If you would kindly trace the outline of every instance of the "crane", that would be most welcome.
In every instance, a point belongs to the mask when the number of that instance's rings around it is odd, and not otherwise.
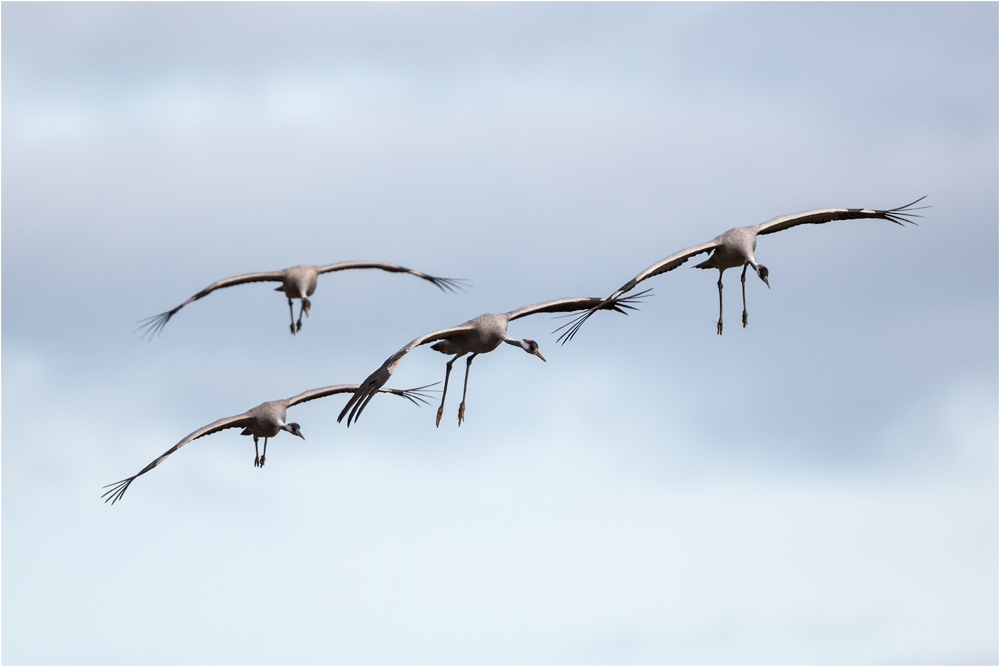
[[[361,413],[375,394],[387,381],[405,355],[418,346],[434,342],[431,349],[454,357],[446,363],[446,372],[440,407],[437,412],[436,426],[441,422],[450,373],[456,360],[468,354],[462,400],[457,418],[460,427],[464,419],[469,370],[474,357],[494,350],[502,343],[513,345],[545,361],[536,341],[515,339],[507,333],[508,324],[512,321],[538,313],[572,312],[591,308],[613,310],[626,315],[625,309],[636,310],[633,304],[647,294],[647,290],[631,297],[605,300],[598,298],[569,298],[541,303],[504,313],[486,313],[457,326],[428,333],[413,340],[390,357],[360,385],[338,416],[338,423],[348,416],[347,426],[357,421]]]
[[[107,490],[101,497],[113,504],[120,500],[131,483],[138,477],[150,471],[183,446],[197,439],[229,428],[243,428],[240,435],[253,436],[255,451],[254,467],[263,468],[265,461],[267,440],[274,437],[282,430],[304,439],[299,424],[285,422],[287,408],[308,401],[332,395],[357,391],[358,385],[344,384],[309,390],[287,399],[265,402],[241,414],[220,419],[189,434],[135,475],[106,486]],[[422,387],[404,390],[390,389],[380,389],[380,391],[393,394],[409,400],[415,404],[422,403],[427,404],[428,394],[424,391],[433,384]],[[260,454],[258,448],[258,438],[264,438],[264,452]]]
[[[746,308],[745,287],[747,268],[752,267],[758,276],[769,288],[769,269],[757,262],[754,253],[759,235],[766,235],[804,224],[822,224],[830,221],[869,218],[888,220],[901,226],[905,223],[916,224],[911,218],[920,216],[914,212],[928,207],[914,207],[926,197],[922,197],[909,204],[888,210],[858,209],[822,209],[776,217],[761,224],[730,229],[706,243],[682,250],[649,267],[616,291],[601,304],[616,299],[631,290],[642,281],[672,270],[685,263],[689,258],[711,251],[712,255],[705,261],[694,266],[701,269],[717,269],[719,273],[718,287],[719,293],[720,313],[717,325],[717,334],[721,335],[723,331],[722,300],[722,274],[729,268],[743,267],[741,278],[744,308],[742,316],[743,328],[748,325],[748,314]],[[555,331],[566,329],[557,340],[563,344],[573,339],[585,322],[601,306],[595,306]]]
[[[353,269],[376,269],[396,273],[408,273],[428,281],[444,291],[454,292],[458,289],[464,287],[464,280],[437,277],[394,264],[377,261],[348,261],[323,266],[299,265],[278,271],[251,273],[222,279],[210,285],[171,310],[139,321],[139,326],[136,331],[143,330],[142,336],[151,338],[160,333],[169,320],[185,305],[202,298],[219,289],[252,282],[279,282],[283,284],[274,291],[284,292],[287,297],[291,320],[290,329],[293,335],[301,330],[303,314],[308,317],[311,307],[309,297],[315,292],[319,275],[332,272]],[[301,299],[300,313],[297,323],[294,316],[293,299]]]

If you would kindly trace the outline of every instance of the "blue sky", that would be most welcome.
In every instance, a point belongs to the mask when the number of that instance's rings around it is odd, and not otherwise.
[[[545,663],[996,664],[998,656],[998,11],[995,3],[641,4],[3,3],[2,10],[2,538],[3,662],[8,664]],[[594,317],[570,345],[559,347],[547,315],[515,321],[510,334],[538,341],[548,364],[506,346],[474,363],[465,425],[456,428],[457,392],[435,430],[433,410],[382,397],[349,429],[336,423],[343,396],[294,407],[306,441],[283,434],[270,443],[267,468],[254,469],[250,441],[231,430],[193,443],[136,483],[114,508],[99,502],[101,486],[132,474],[197,427],[264,402],[328,384],[359,382],[409,339],[475,316],[566,296],[604,296],[660,258],[737,226],[816,207],[896,207],[924,195],[931,206],[917,228],[865,220],[798,228],[761,238],[755,256],[770,268],[770,291],[756,278],[746,283],[750,326],[740,329],[739,275],[726,272],[726,334],[716,337],[716,273],[683,268],[648,282],[656,294],[633,315]],[[150,345],[133,333],[135,321],[172,307],[215,280],[236,274],[353,259],[380,259],[472,283],[461,295],[445,295],[419,280],[368,271],[322,276],[301,335],[289,336],[285,300],[262,284],[225,289],[185,308]],[[406,388],[443,379],[445,357],[424,347],[406,357],[390,384]]]

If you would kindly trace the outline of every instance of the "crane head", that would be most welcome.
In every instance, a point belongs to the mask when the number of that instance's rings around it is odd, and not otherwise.
[[[770,289],[768,278],[769,272],[767,268],[762,265],[758,265],[756,270],[759,277]]]
[[[305,439],[301,432],[300,427],[298,423],[293,422],[288,424],[281,427],[284,430],[303,439]]]
[[[307,298],[303,297],[301,301],[302,307],[302,313],[303,311],[308,318],[311,307],[311,301]]]
[[[520,342],[522,348],[528,353],[537,356],[544,362],[547,360],[540,353],[538,343],[532,340],[525,339]]]

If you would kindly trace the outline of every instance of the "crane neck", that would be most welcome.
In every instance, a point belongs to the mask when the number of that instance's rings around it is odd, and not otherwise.
[[[524,347],[525,342],[521,340],[513,338],[507,332],[503,332],[503,342],[508,344],[522,348]]]

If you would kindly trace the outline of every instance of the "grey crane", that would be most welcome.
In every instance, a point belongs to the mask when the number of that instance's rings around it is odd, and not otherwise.
[[[478,355],[493,351],[502,343],[513,345],[545,361],[536,342],[528,339],[520,340],[511,337],[507,332],[508,324],[513,320],[539,313],[570,312],[593,308],[613,310],[626,315],[625,309],[636,310],[633,304],[647,294],[648,290],[630,297],[606,300],[599,298],[569,298],[536,304],[505,313],[486,313],[455,327],[444,329],[426,334],[413,340],[390,357],[362,383],[338,416],[338,423],[347,415],[347,425],[357,421],[361,413],[375,394],[388,380],[403,357],[416,347],[436,341],[431,349],[454,357],[446,363],[446,372],[440,407],[437,412],[436,425],[440,424],[452,365],[458,359],[468,354],[462,401],[459,408],[458,419],[459,427],[464,420],[466,396],[469,372],[473,359]]]
[[[904,222],[916,225],[910,218],[921,217],[912,211],[929,208],[913,206],[926,197],[922,197],[908,205],[886,210],[858,209],[822,209],[777,217],[758,225],[733,228],[716,237],[712,241],[680,251],[649,267],[616,291],[601,304],[616,299],[631,290],[642,281],[675,269],[694,256],[711,251],[712,255],[705,261],[694,266],[701,269],[717,269],[719,273],[718,287],[720,307],[717,334],[721,335],[723,331],[722,300],[722,274],[729,268],[743,267],[741,278],[743,301],[742,321],[744,329],[749,322],[746,307],[745,287],[747,268],[752,267],[762,281],[770,288],[768,268],[757,262],[754,253],[759,235],[770,234],[803,224],[822,224],[830,221],[867,218],[885,219],[902,226]],[[557,340],[564,344],[573,338],[587,320],[600,307],[594,307],[556,330],[566,329]]]
[[[323,266],[301,265],[278,271],[245,274],[221,280],[210,285],[173,309],[140,321],[137,330],[143,330],[142,338],[148,336],[150,340],[161,331],[168,321],[185,305],[202,298],[219,289],[252,282],[279,282],[283,284],[274,291],[284,292],[288,299],[291,321],[290,328],[293,335],[301,329],[303,314],[308,317],[312,305],[308,297],[315,292],[319,275],[326,273],[351,269],[379,269],[385,271],[399,273],[408,273],[428,281],[444,291],[453,291],[463,287],[464,280],[437,277],[394,264],[377,261],[348,261]],[[292,299],[301,299],[300,314],[296,323]]]
[[[308,401],[336,394],[357,391],[358,385],[346,384],[325,387],[304,392],[288,399],[265,402],[241,414],[220,419],[189,434],[135,475],[104,487],[110,489],[100,496],[113,504],[120,500],[131,483],[138,477],[158,466],[170,455],[193,440],[230,428],[242,428],[241,436],[253,436],[255,451],[254,466],[262,468],[265,462],[267,440],[274,437],[282,430],[304,439],[298,423],[285,423],[287,408]],[[378,390],[396,395],[411,401],[415,404],[422,403],[427,404],[429,396],[424,390],[433,385],[406,390],[384,389]],[[260,454],[258,448],[258,438],[264,438],[264,452]]]

